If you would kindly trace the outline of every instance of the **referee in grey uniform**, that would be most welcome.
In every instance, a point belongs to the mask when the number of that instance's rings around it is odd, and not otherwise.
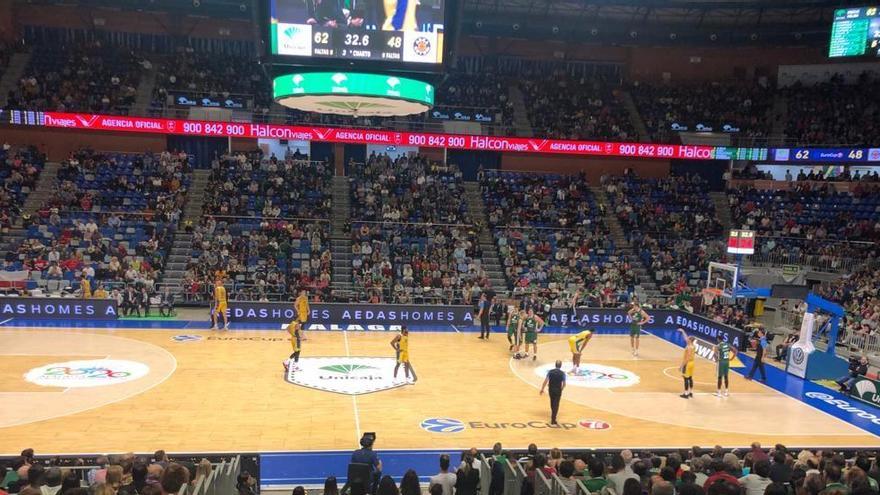
[[[548,388],[548,394],[550,399],[551,411],[551,425],[557,425],[557,417],[561,396],[566,384],[566,374],[561,370],[562,364],[562,360],[557,360],[554,369],[549,370],[543,383],[539,394],[543,395],[545,388]]]

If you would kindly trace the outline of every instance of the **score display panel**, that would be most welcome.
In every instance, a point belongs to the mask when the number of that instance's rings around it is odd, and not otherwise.
[[[855,57],[866,56],[880,57],[880,8],[875,7],[845,8],[835,10],[830,39],[828,56],[832,58],[843,57]]]
[[[430,66],[442,64],[444,50],[445,0],[343,0],[339,1],[317,0],[269,0],[270,51],[271,55],[321,59],[382,61]]]

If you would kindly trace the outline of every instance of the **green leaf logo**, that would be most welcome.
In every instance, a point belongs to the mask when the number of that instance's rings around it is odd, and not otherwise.
[[[293,38],[297,33],[299,30],[299,28],[295,26],[290,26],[283,31],[283,34],[289,38]]]
[[[349,374],[356,371],[368,369],[376,369],[375,367],[366,365],[356,364],[336,364],[320,367],[319,369],[336,373],[343,374]]]

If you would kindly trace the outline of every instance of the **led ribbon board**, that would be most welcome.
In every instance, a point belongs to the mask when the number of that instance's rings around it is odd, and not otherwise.
[[[435,92],[431,84],[403,77],[363,73],[341,72],[316,72],[291,74],[276,77],[273,82],[273,97],[280,105],[306,111],[347,115],[394,116],[421,113],[433,108]]]

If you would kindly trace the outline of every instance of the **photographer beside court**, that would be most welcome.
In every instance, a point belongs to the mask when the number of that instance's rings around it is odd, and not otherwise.
[[[836,382],[840,387],[839,391],[844,393],[848,392],[859,376],[866,376],[868,369],[868,358],[862,355],[859,359],[851,357],[849,360],[849,374],[840,378]]]

